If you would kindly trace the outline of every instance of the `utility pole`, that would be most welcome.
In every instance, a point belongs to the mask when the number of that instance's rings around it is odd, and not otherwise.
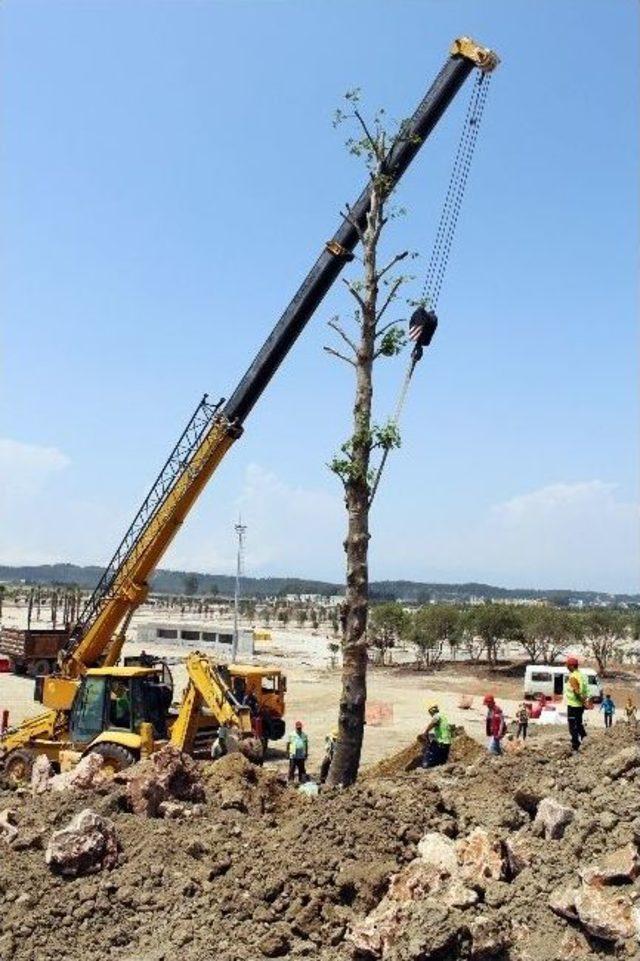
[[[234,602],[234,630],[232,650],[232,663],[235,663],[237,658],[239,637],[239,605],[241,576],[243,572],[244,537],[247,527],[242,524],[241,516],[239,516],[238,522],[235,526],[235,530],[238,538],[236,574]]]

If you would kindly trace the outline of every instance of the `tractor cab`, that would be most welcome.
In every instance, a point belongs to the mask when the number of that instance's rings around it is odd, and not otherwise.
[[[71,741],[79,750],[108,732],[109,738],[132,748],[133,739],[117,735],[131,735],[135,741],[139,738],[140,725],[145,722],[152,724],[154,739],[167,738],[167,714],[172,698],[173,687],[170,677],[159,668],[119,667],[105,667],[88,670],[81,680],[70,712],[69,733]]]
[[[259,735],[265,742],[269,740],[277,740],[283,737],[285,732],[285,695],[287,687],[286,678],[279,669],[249,665],[232,664],[227,667],[230,683],[230,688],[237,703],[253,705],[252,713],[261,720]]]

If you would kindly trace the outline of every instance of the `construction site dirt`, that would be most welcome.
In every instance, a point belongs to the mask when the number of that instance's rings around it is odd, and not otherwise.
[[[278,771],[255,767],[235,753],[213,764],[185,761],[190,769],[177,772],[175,800],[132,814],[132,798],[151,794],[133,790],[130,781],[153,777],[148,760],[113,779],[47,790],[46,780],[33,791],[3,786],[0,795],[0,955],[1,961],[96,961],[107,957],[127,961],[205,961],[248,961],[274,957],[336,959],[550,961],[557,959],[638,958],[640,954],[640,745],[634,728],[619,723],[609,732],[592,731],[579,754],[571,755],[565,729],[540,730],[525,749],[490,758],[476,741],[457,731],[450,764],[428,772],[414,768],[421,748],[417,742],[364,773],[355,787],[307,796],[287,785]],[[94,826],[107,825],[112,835],[111,857],[67,872],[51,854],[52,836],[89,808]],[[168,759],[178,771],[180,757]]]

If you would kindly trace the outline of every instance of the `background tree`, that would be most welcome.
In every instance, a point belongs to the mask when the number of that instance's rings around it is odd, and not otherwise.
[[[484,639],[477,634],[476,627],[476,608],[472,607],[459,611],[459,618],[458,634],[459,638],[459,645],[469,660],[476,663],[480,661],[485,644]]]
[[[553,664],[565,648],[580,635],[576,617],[566,610],[545,606],[535,606],[518,608],[521,624],[522,634],[520,642],[532,663],[540,661],[546,664]]]
[[[471,612],[470,625],[476,636],[482,639],[487,661],[490,666],[495,666],[497,662],[501,644],[506,641],[520,640],[522,636],[522,624],[519,612],[516,608],[498,603],[487,603],[473,608]]]
[[[416,611],[412,620],[410,639],[417,649],[419,664],[424,667],[432,667],[442,658],[445,643],[454,646],[457,641],[461,623],[461,615],[459,610],[452,605],[440,604],[430,604],[420,608]]]
[[[384,665],[386,660],[386,653],[396,645],[400,639],[407,636],[411,622],[410,616],[398,602],[392,602],[372,607],[368,618],[367,635],[368,644],[377,650],[379,663]]]
[[[399,353],[404,343],[404,334],[394,322],[387,323],[386,311],[396,298],[405,278],[394,274],[394,267],[408,255],[400,252],[381,265],[379,255],[380,237],[392,213],[388,203],[393,185],[385,166],[385,159],[394,142],[407,136],[404,124],[391,135],[383,127],[384,112],[380,110],[368,124],[358,108],[358,92],[346,94],[346,109],[336,113],[336,125],[349,121],[357,132],[345,142],[349,153],[364,160],[369,176],[369,207],[364,227],[352,217],[350,207],[346,207],[342,215],[357,232],[361,247],[362,272],[360,278],[343,280],[354,300],[353,333],[347,333],[336,317],[328,323],[340,339],[340,350],[330,346],[325,349],[353,370],[355,382],[351,433],[330,465],[343,484],[347,518],[347,532],[344,544],[346,555],[346,591],[343,612],[343,671],[338,723],[339,735],[327,783],[349,785],[355,781],[359,767],[365,720],[367,652],[366,636],[369,586],[368,557],[370,535],[369,516],[372,475],[371,459],[374,451],[383,452],[399,445],[399,436],[395,423],[375,424],[373,418],[373,373],[375,361],[381,357],[392,357]]]
[[[242,616],[251,621],[255,620],[256,608],[256,602],[250,598],[245,598],[239,602],[239,611]]]
[[[604,675],[620,640],[628,634],[628,619],[623,613],[603,608],[594,608],[581,615],[582,643],[587,655],[596,661],[599,673]]]
[[[184,594],[188,596],[193,596],[198,592],[199,580],[195,574],[186,574],[183,578],[183,582]]]
[[[338,654],[340,650],[340,644],[336,642],[328,642],[328,649],[330,653],[330,664],[332,669],[336,669]]]
[[[289,610],[285,607],[278,609],[277,614],[277,619],[283,628],[286,628],[290,617]]]

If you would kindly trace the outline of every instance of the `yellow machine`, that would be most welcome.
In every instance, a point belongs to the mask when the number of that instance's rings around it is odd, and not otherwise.
[[[165,665],[91,668],[80,679],[73,681],[75,695],[69,711],[51,711],[27,722],[4,738],[6,777],[17,782],[28,778],[36,756],[43,752],[58,766],[63,755],[66,764],[90,753],[102,754],[105,768],[117,772],[168,743],[192,754],[200,732],[211,733],[223,725],[239,740],[252,740],[249,753],[253,760],[260,760],[268,741],[284,735],[284,696],[286,680],[279,670],[237,665],[229,667],[213,664],[206,655],[194,651],[185,660],[188,680],[179,705],[172,708],[172,680]],[[67,691],[68,685],[57,685],[60,691]]]

